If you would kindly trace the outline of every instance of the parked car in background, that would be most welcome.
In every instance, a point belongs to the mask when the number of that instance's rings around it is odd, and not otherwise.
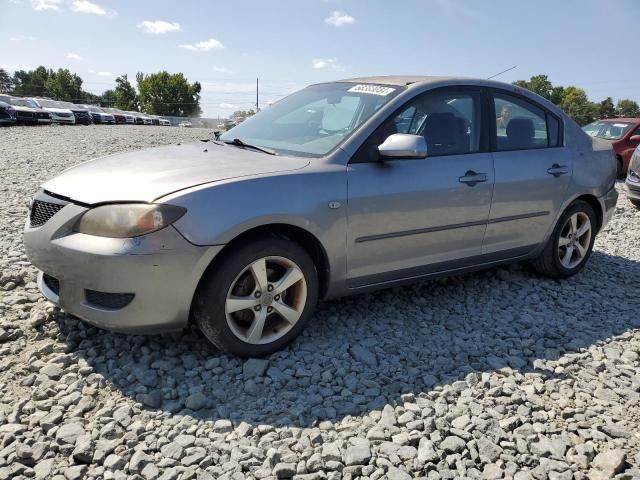
[[[41,107],[34,101],[32,99],[20,97],[14,97],[13,102],[17,105],[31,108],[35,109],[36,117],[38,124],[43,124],[47,125],[52,123],[52,118],[50,113]]]
[[[627,196],[632,204],[638,209],[640,209],[640,146],[638,146],[633,153],[629,165],[626,180]]]
[[[103,108],[103,110],[107,113],[112,115],[116,124],[126,124],[127,122],[126,116],[124,112],[118,109],[114,108]]]
[[[9,102],[0,101],[0,125],[7,126],[14,125],[16,121],[16,112],[13,106]]]
[[[179,127],[192,127],[192,123],[189,121],[183,121],[178,124]]]
[[[625,174],[628,170],[631,157],[634,151],[640,144],[640,118],[616,118],[610,119],[599,120],[583,127],[583,130],[592,137],[597,137],[611,142],[617,158],[618,172],[619,176]]]
[[[105,110],[101,107],[89,105],[85,105],[88,109],[92,118],[94,124],[115,124],[115,119],[113,115],[104,111]]]
[[[609,143],[588,137],[558,106],[522,88],[494,81],[455,78],[398,76],[361,78],[312,85],[289,96],[236,127],[203,150],[201,142],[122,153],[77,165],[45,183],[33,198],[23,238],[28,259],[40,270],[37,285],[48,299],[93,325],[120,331],[153,331],[182,329],[191,317],[210,341],[226,352],[247,357],[267,355],[291,342],[310,320],[317,298],[328,298],[516,261],[529,261],[539,273],[557,279],[577,274],[588,262],[596,236],[612,217],[617,202],[615,157]],[[505,109],[511,112],[508,119],[497,117]]]
[[[67,108],[72,111],[74,115],[76,124],[80,124],[86,126],[92,124],[91,116],[87,107],[67,102],[62,101],[57,103],[63,107]]]
[[[62,124],[75,124],[75,117],[72,111],[68,108],[63,107],[60,102],[54,100],[35,97],[32,99],[37,105],[50,114],[52,122]]]
[[[126,124],[135,124],[136,122],[135,117],[131,114],[128,112],[124,112],[124,111],[122,112],[125,117]]]
[[[161,125],[160,124],[160,120],[159,117],[154,115],[150,115],[149,117],[150,117],[152,121],[152,125],[157,126]]]
[[[171,126],[171,121],[165,118],[159,118],[159,125],[162,126]]]
[[[38,112],[42,110],[36,105],[34,107],[23,105],[21,105],[23,99],[7,95],[0,94],[0,101],[7,103],[12,105],[15,111],[17,124],[30,125],[36,125],[38,122]]]
[[[144,117],[143,113],[132,111],[125,112],[132,116],[136,125],[144,125]]]

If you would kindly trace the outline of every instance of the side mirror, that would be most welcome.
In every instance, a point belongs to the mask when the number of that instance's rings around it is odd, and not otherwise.
[[[427,157],[427,144],[424,136],[409,134],[392,134],[378,147],[378,151],[382,159],[423,159]]]
[[[632,135],[629,139],[630,142],[639,142],[640,144],[640,135]]]

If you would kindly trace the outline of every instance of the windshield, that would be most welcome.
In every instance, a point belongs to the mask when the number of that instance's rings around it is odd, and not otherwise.
[[[230,142],[237,138],[246,143],[269,148],[281,153],[310,156],[321,156],[327,154],[360,125],[373,115],[378,109],[403,90],[403,87],[356,84],[350,83],[328,83],[308,87],[281,100],[222,135],[221,140]]]
[[[583,131],[591,136],[609,140],[617,140],[621,138],[632,128],[634,124],[623,122],[607,122],[597,121],[583,127]]]
[[[44,99],[37,99],[37,101],[42,107],[53,108],[62,108],[57,101],[50,100]]]
[[[37,103],[30,99],[22,98],[14,98],[12,104],[22,106],[39,109],[40,108],[37,104]]]

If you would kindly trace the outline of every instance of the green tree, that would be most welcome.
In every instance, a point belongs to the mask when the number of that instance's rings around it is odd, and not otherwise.
[[[232,117],[245,119],[254,115],[255,113],[256,112],[252,109],[248,109],[250,110],[241,110],[235,111],[232,115]]]
[[[549,100],[553,99],[552,98],[553,86],[546,75],[541,74],[539,75],[533,76],[528,80],[518,80],[512,83],[521,87],[531,91]]]
[[[599,106],[589,101],[585,91],[573,86],[568,86],[565,90],[560,106],[564,111],[580,125],[585,125],[595,120],[598,116]]]
[[[82,98],[82,79],[77,75],[72,73],[67,69],[59,69],[59,70],[50,74],[45,83],[46,92],[48,96],[58,100],[77,102]]]
[[[615,106],[611,97],[607,97],[607,98],[599,103],[599,118],[614,118],[616,115],[616,111]]]
[[[116,93],[113,89],[109,89],[105,91],[104,91],[102,95],[101,94],[100,105],[103,107],[113,107],[116,105],[117,99]]]
[[[115,83],[116,83],[115,92],[116,101],[115,104],[117,108],[127,111],[133,111],[138,109],[138,96],[134,88],[128,79],[126,74],[116,78]]]
[[[85,91],[82,91],[81,97],[82,99],[82,103],[96,105],[100,104],[102,97],[93,93]]]
[[[637,102],[629,99],[621,99],[617,101],[616,110],[616,115],[620,117],[640,117],[640,108]]]
[[[14,90],[14,94],[26,96],[47,96],[47,92],[46,83],[49,77],[54,72],[50,69],[48,69],[43,66],[40,66],[33,70],[28,71],[22,70],[15,71],[13,76]]]
[[[9,93],[13,91],[14,85],[13,80],[6,70],[0,68],[0,93]]]
[[[561,103],[565,93],[565,87],[561,86],[556,86],[552,88],[551,93],[551,97],[550,99],[552,103],[559,106]]]
[[[201,111],[199,104],[201,86],[199,82],[189,83],[182,73],[172,74],[162,70],[162,72],[146,75],[141,72],[136,75],[139,94],[139,102],[143,111],[151,114],[177,116],[198,116]]]

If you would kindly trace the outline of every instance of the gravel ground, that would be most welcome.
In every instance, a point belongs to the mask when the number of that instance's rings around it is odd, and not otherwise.
[[[24,257],[21,237],[27,200],[41,182],[74,163],[104,154],[205,137],[207,130],[128,126],[52,127],[0,129],[0,186],[6,206],[0,211],[0,373],[0,479],[37,478],[69,479],[261,479],[268,478],[335,479],[485,478],[532,479],[640,478],[640,296],[640,215],[622,194],[614,219],[598,237],[594,254],[583,273],[563,282],[540,279],[518,265],[322,303],[308,329],[293,346],[264,360],[243,361],[220,354],[195,331],[163,336],[126,336],[99,331],[63,313],[42,298],[35,285],[36,271]]]

